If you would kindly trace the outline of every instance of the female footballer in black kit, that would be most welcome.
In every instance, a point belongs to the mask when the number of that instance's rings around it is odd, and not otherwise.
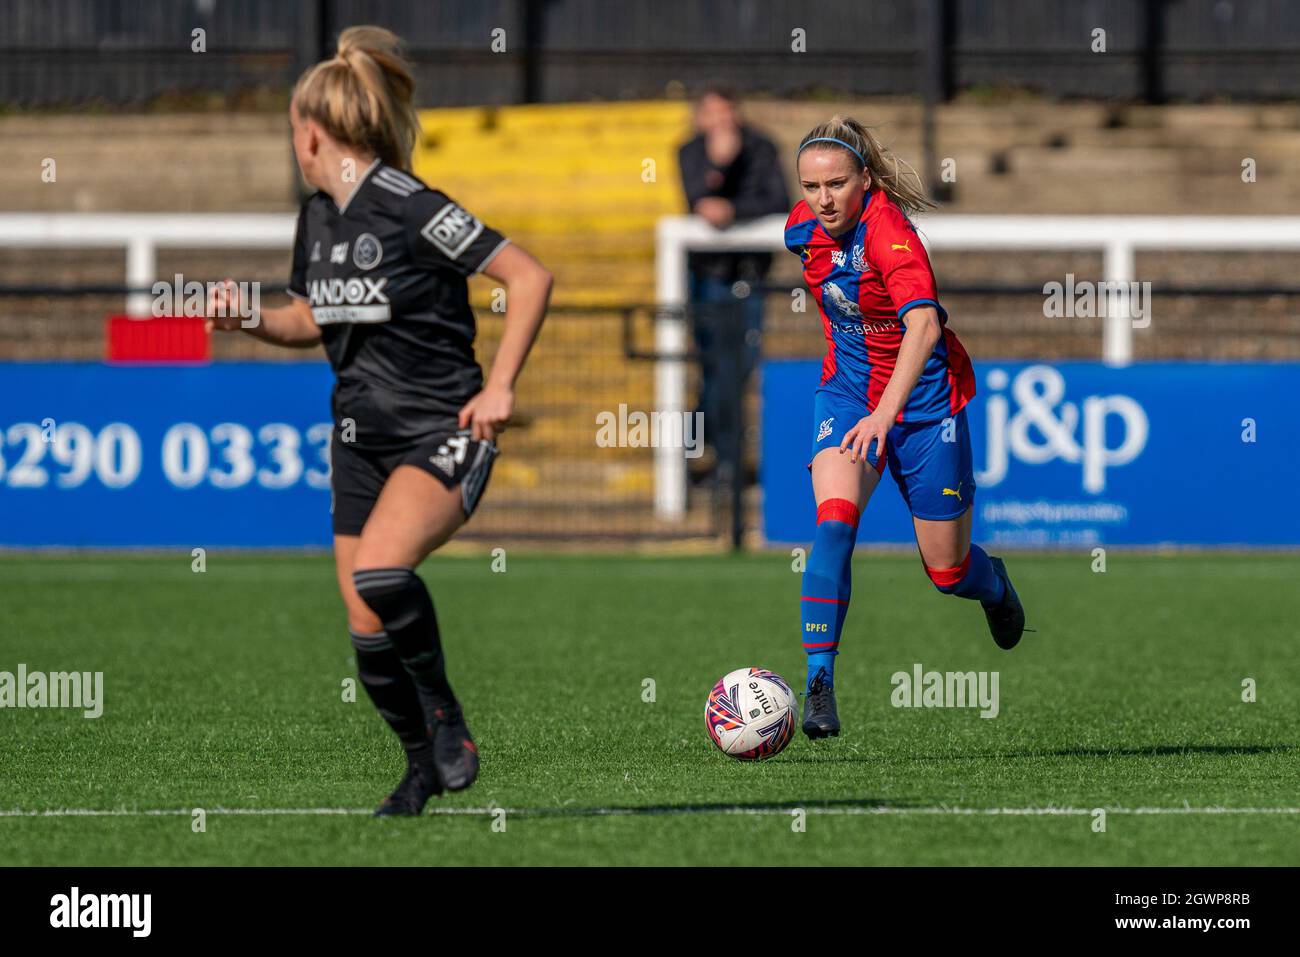
[[[430,594],[414,570],[428,554],[447,541],[475,510],[497,452],[494,442],[513,412],[514,385],[545,315],[553,277],[537,260],[409,173],[418,124],[412,105],[413,80],[395,35],[377,27],[353,27],[340,34],[337,56],[306,71],[295,88],[290,110],[294,151],[303,176],[318,191],[303,203],[298,222],[288,306],[263,309],[248,333],[281,346],[310,347],[323,343],[335,375],[331,475],[334,548],[338,577],[362,684],[405,748],[408,771],[375,815],[419,815],[432,795],[467,788],[478,776],[478,754],[445,671],[440,635]],[[503,337],[486,382],[472,352],[476,325],[468,299],[467,278],[481,271],[509,290]],[[238,288],[228,280],[209,297],[209,328],[240,329]]]

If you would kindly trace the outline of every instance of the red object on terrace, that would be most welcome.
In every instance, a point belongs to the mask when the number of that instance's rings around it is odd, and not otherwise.
[[[210,337],[205,331],[203,318],[194,317],[161,317],[138,319],[123,315],[109,316],[106,323],[106,361],[113,362],[204,362],[211,360]]]

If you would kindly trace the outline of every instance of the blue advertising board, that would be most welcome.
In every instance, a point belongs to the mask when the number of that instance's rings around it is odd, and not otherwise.
[[[994,545],[1064,547],[1094,544],[1300,546],[1300,510],[1294,481],[1300,462],[1300,423],[1292,406],[1300,392],[1300,363],[1142,363],[1119,369],[1092,362],[1033,363],[978,361],[978,393],[968,408],[977,484],[973,530],[975,540]],[[762,478],[764,534],[770,542],[804,543],[814,538],[816,512],[807,465],[813,432],[813,395],[820,377],[820,361],[768,361],[763,368]],[[890,476],[883,477],[859,528],[860,543],[913,543],[911,519]]]
[[[0,546],[327,546],[330,542],[328,463],[330,370],[325,363],[237,362],[190,366],[111,366],[92,363],[0,363]],[[1090,544],[1300,546],[1300,514],[1290,502],[1300,454],[1300,425],[1290,408],[1300,391],[1300,364],[1150,363],[1118,369],[1087,362],[1039,363],[985,361],[978,364],[979,392],[969,409],[976,468],[975,538],[993,545],[1069,546]],[[806,465],[819,361],[772,361],[763,368],[763,513],[765,537],[772,542],[808,542],[814,537],[815,509]],[[860,542],[911,543],[911,521],[890,478],[883,480],[858,533]]]
[[[188,366],[113,366],[94,363],[0,363],[0,546],[155,546],[174,547],[327,545],[331,542],[328,448],[332,428],[329,403],[332,374],[326,362],[238,362]]]

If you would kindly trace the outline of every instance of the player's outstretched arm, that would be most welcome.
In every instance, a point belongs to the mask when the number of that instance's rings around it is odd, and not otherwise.
[[[488,277],[504,283],[507,290],[507,305],[502,339],[483,389],[459,413],[460,428],[471,427],[474,438],[492,439],[503,429],[513,410],[514,386],[544,320],[553,282],[552,274],[534,257],[513,243],[507,243],[491,260],[483,271]]]
[[[841,454],[848,449],[854,462],[865,457],[873,439],[877,441],[877,453],[885,447],[886,437],[896,422],[899,412],[903,409],[942,333],[942,329],[936,308],[929,306],[917,306],[907,312],[907,325],[891,377],[874,411],[847,431],[840,445]]]
[[[239,287],[233,280],[228,279],[210,290],[207,302],[207,320],[204,327],[210,334],[215,328],[224,331],[243,331],[255,337],[274,344],[294,348],[307,348],[317,345],[321,339],[320,331],[306,302],[293,298],[287,306],[260,309],[252,317],[246,318],[242,315]]]
[[[891,377],[881,397],[878,408],[886,413],[892,421],[905,406],[929,358],[942,335],[942,326],[936,309],[931,306],[917,306],[907,312],[907,325]]]

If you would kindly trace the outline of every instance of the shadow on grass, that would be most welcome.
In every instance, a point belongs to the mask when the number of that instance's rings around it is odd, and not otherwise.
[[[1155,745],[1139,747],[1090,748],[1080,747],[1057,749],[1031,750],[969,754],[925,755],[902,757],[891,757],[886,760],[939,761],[1009,759],[1068,757],[1144,757],[1198,755],[1225,756],[1246,756],[1294,751],[1295,746],[1288,744],[1258,745],[1184,745]]]

